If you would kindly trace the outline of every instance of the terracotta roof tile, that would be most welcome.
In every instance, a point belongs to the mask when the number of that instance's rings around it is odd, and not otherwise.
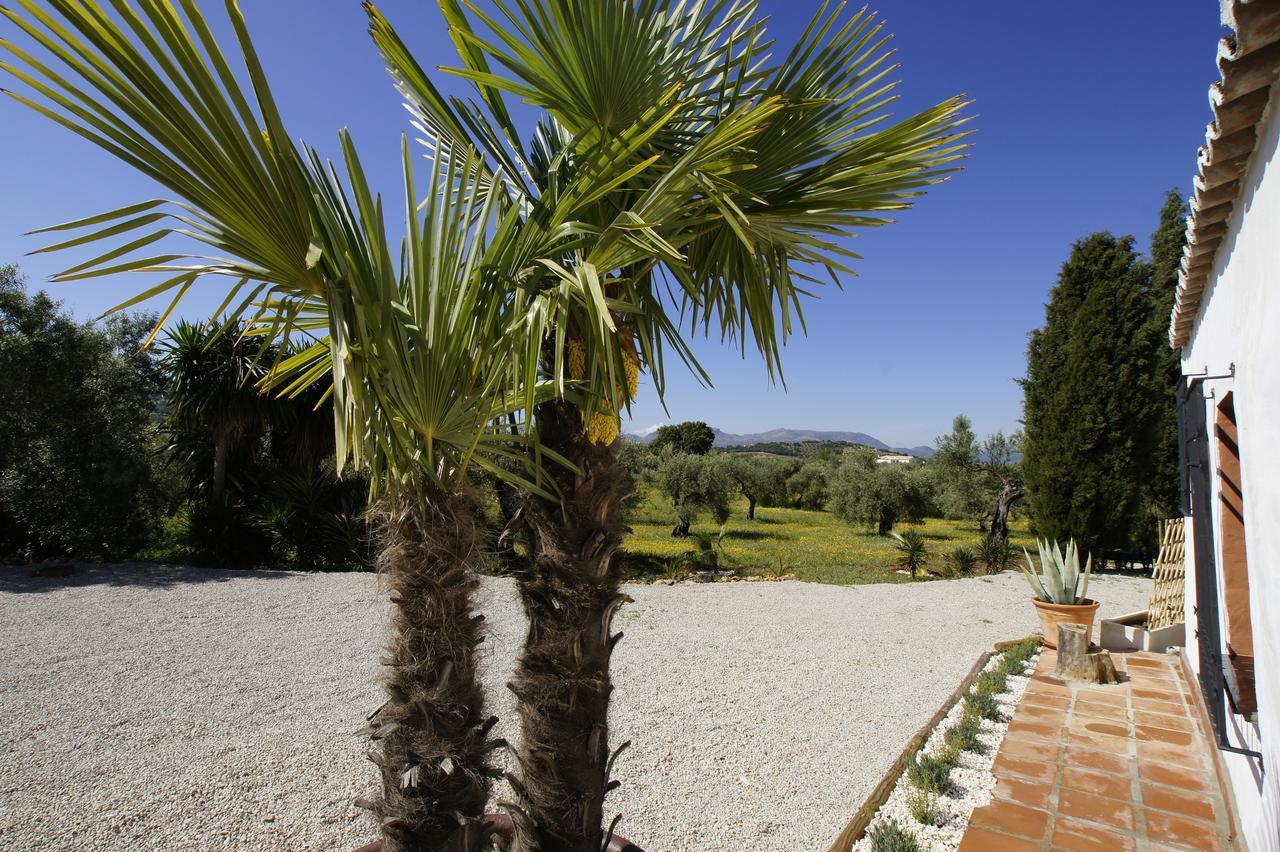
[[[1187,245],[1184,252],[1170,328],[1170,343],[1176,347],[1186,344],[1194,328],[1209,275],[1212,270],[1217,251],[1227,233],[1227,222],[1238,198],[1241,181],[1257,142],[1257,127],[1264,117],[1272,85],[1280,72],[1280,0],[1228,0],[1223,4],[1225,20],[1235,33],[1220,42],[1217,62],[1221,79],[1210,86],[1209,97],[1215,120],[1206,128],[1206,142],[1198,153],[1198,170],[1187,223]]]

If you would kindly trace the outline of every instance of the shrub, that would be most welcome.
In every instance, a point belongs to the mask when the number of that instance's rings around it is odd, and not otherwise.
[[[280,471],[267,483],[260,508],[252,514],[253,523],[268,540],[273,565],[294,570],[347,570],[364,568],[371,562],[370,535],[365,519],[369,484],[367,475],[355,474],[339,477],[333,460],[321,464]]]
[[[979,718],[983,718],[993,721],[999,721],[1003,719],[999,706],[993,695],[980,692],[971,692],[965,695],[965,712]]]
[[[899,553],[898,564],[903,567],[908,569],[912,578],[916,577],[919,569],[927,563],[930,557],[928,547],[923,535],[918,529],[911,528],[902,534],[892,534],[896,542],[894,546]]]
[[[936,822],[938,814],[938,796],[933,791],[916,789],[910,792],[907,798],[908,807],[914,819],[921,824],[931,825]]]
[[[959,754],[960,750],[944,743],[944,747],[937,751],[935,755],[938,759],[953,768],[958,764]]]
[[[960,721],[947,731],[944,737],[944,742],[948,748],[957,751],[978,751],[980,744],[978,738],[981,728],[979,718],[965,714]]]
[[[1010,656],[1006,656],[1001,661],[994,671],[998,671],[1006,676],[1011,675],[1021,675],[1025,673],[1026,664],[1025,660]]]
[[[102,327],[77,323],[69,312],[43,292],[29,297],[16,266],[0,266],[0,445],[0,554],[24,557],[67,556],[86,558],[120,558],[144,546],[158,531],[159,495],[151,465],[159,442],[151,420],[155,393],[149,356],[135,354],[135,333],[140,321],[118,321]]]
[[[955,548],[947,555],[946,560],[950,569],[961,576],[973,575],[978,563],[978,557],[974,550],[961,546]]]
[[[870,831],[869,836],[873,852],[919,852],[919,846],[915,838],[900,827],[894,822],[890,821],[878,824]]]
[[[1000,573],[1006,569],[1013,556],[1012,548],[1007,540],[999,541],[993,536],[988,535],[983,541],[979,548],[977,557],[987,574]]]
[[[997,695],[1004,692],[1007,684],[1007,674],[998,666],[990,670],[982,672],[975,681],[975,688],[977,692],[992,695]]]
[[[1041,645],[1041,641],[1037,638],[1031,638],[1022,641],[1006,649],[1005,654],[1001,662],[1001,668],[1009,674],[1022,674],[1025,670],[1026,663],[1037,653]]]
[[[949,776],[959,754],[949,747],[937,754],[920,754],[908,765],[908,780],[918,790],[941,792],[949,788]]]

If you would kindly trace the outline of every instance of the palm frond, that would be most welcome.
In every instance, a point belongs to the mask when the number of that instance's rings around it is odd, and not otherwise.
[[[52,3],[52,13],[32,0],[16,0],[16,7],[0,10],[48,56],[44,59],[6,39],[2,46],[11,56],[0,68],[29,87],[30,93],[5,93],[121,159],[175,194],[169,199],[147,201],[35,232],[93,231],[47,246],[50,251],[108,242],[110,249],[53,277],[60,282],[138,271],[164,273],[167,279],[117,307],[122,308],[159,294],[176,291],[162,323],[194,284],[213,275],[230,282],[228,301],[252,281],[267,282],[261,293],[315,293],[321,285],[311,262],[310,196],[296,151],[290,143],[238,9],[233,2],[227,5],[251,88],[244,92],[200,11],[192,1],[113,3],[114,19],[98,2]],[[153,254],[146,249],[170,236],[193,240],[211,254],[182,250]]]
[[[497,0],[491,8],[468,0],[442,0],[461,65],[449,71],[469,81],[495,123],[489,127],[479,106],[445,102],[382,18],[371,11],[376,39],[412,109],[428,117],[434,145],[447,138],[514,150],[507,172],[523,175],[522,202],[543,195],[572,199],[571,185],[583,175],[606,171],[613,177],[585,197],[596,203],[551,219],[573,222],[581,243],[543,283],[543,293],[585,291],[597,279],[618,292],[618,318],[633,336],[660,395],[665,387],[663,347],[672,347],[699,379],[709,379],[688,350],[682,326],[759,350],[771,374],[780,376],[780,351],[789,335],[803,328],[803,303],[817,285],[851,275],[856,256],[845,241],[862,228],[880,226],[955,169],[964,148],[964,99],[955,98],[891,124],[892,70],[882,23],[864,9],[848,16],[841,5],[822,4],[793,50],[779,61],[771,59],[765,26],[752,0],[668,4],[659,0],[540,0]],[[564,330],[601,327],[599,298],[552,309],[529,301],[553,352],[562,351]],[[503,97],[517,97],[546,111],[526,156],[508,117]],[[619,341],[588,331],[601,371],[584,384],[603,397],[614,384]],[[725,142],[714,157],[686,157],[718,138]],[[556,359],[551,373],[565,393],[561,360]],[[636,143],[605,150],[607,140],[625,138]],[[748,121],[749,133],[736,133],[725,126]]]
[[[521,238],[511,200],[493,188],[492,170],[468,144],[433,162],[421,211],[406,143],[404,168],[407,235],[397,259],[389,244],[382,200],[370,189],[351,138],[342,134],[342,170],[290,142],[235,1],[226,4],[250,87],[244,91],[193,0],[112,0],[113,17],[95,1],[40,3],[18,0],[18,7],[2,12],[51,57],[47,61],[7,41],[3,47],[17,60],[1,67],[35,92],[8,94],[117,156],[172,191],[172,200],[142,202],[46,229],[60,235],[48,251],[106,244],[104,253],[61,274],[61,281],[131,271],[168,273],[170,277],[125,302],[126,306],[166,291],[178,291],[165,319],[192,285],[216,275],[227,283],[220,336],[247,321],[262,353],[278,352],[259,384],[291,396],[331,375],[339,458],[372,468],[375,487],[456,486],[472,464],[539,491],[538,473],[527,473],[524,446],[531,434],[496,427],[530,398],[541,398],[543,385],[524,389],[523,347],[507,313],[513,281],[545,247]],[[182,250],[152,255],[150,246],[169,237],[185,237],[217,251],[213,258]],[[518,242],[524,266],[503,263]],[[573,239],[553,229],[549,245]]]

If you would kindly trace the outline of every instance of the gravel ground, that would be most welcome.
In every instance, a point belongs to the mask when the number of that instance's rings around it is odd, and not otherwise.
[[[373,576],[122,566],[79,570],[72,577],[31,577],[29,568],[0,568],[0,830],[0,849],[352,849],[372,836],[364,814],[350,803],[374,781],[358,730],[380,699],[374,675],[387,612]],[[627,634],[615,654],[614,741],[635,740],[616,769],[624,785],[609,798],[607,813],[626,813],[620,831],[653,852],[824,849],[882,775],[909,736],[933,714],[983,651],[999,640],[1029,635],[1037,628],[1023,578],[1006,576],[908,585],[832,586],[791,582],[628,587],[636,602],[623,608],[617,623]],[[503,687],[524,628],[512,582],[486,579],[482,603],[490,629],[487,678],[496,714],[512,719],[509,692]],[[1108,616],[1145,608],[1151,581],[1097,576],[1090,587]]]
[[[1026,689],[1039,655],[1025,665],[1023,676],[1011,675],[1007,676],[1005,692],[995,697],[1004,717],[1001,721],[981,720],[981,731],[978,736],[979,750],[960,751],[958,763],[949,776],[950,788],[936,799],[936,814],[934,824],[920,824],[911,812],[912,798],[921,794],[910,782],[909,775],[904,772],[888,799],[872,819],[866,835],[853,846],[854,852],[873,852],[869,834],[880,822],[893,822],[916,838],[922,852],[952,852],[958,848],[973,811],[991,801],[996,784],[991,769],[1016,707]],[[924,754],[937,755],[946,749],[945,734],[962,720],[965,708],[961,699],[935,728],[922,749]],[[1002,662],[1003,654],[990,659],[983,671],[990,671]]]

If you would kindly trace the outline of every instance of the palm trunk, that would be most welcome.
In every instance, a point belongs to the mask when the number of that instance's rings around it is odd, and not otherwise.
[[[460,822],[481,819],[489,796],[491,775],[486,735],[493,722],[483,712],[483,692],[476,673],[476,648],[482,640],[480,616],[473,616],[472,597],[478,583],[471,567],[477,555],[478,536],[471,505],[459,495],[433,491],[384,500],[375,508],[379,533],[378,567],[384,576],[393,606],[392,633],[385,658],[387,703],[372,716],[370,732],[378,747],[369,754],[381,771],[382,794],[372,805],[382,831],[382,852],[443,850],[458,831]]]
[[[618,462],[617,444],[606,447],[590,444],[582,433],[578,409],[570,403],[552,402],[538,406],[538,427],[542,442],[565,456],[579,468],[579,473],[561,470],[555,474],[564,497],[563,503],[529,495],[524,516],[530,536],[532,566],[518,575],[518,584],[530,626],[511,688],[518,697],[523,743],[519,754],[520,778],[513,781],[519,809],[513,812],[518,848],[527,852],[600,852],[603,840],[603,800],[610,787],[609,771],[614,754],[609,748],[608,709],[612,687],[609,671],[611,653],[621,634],[611,634],[612,617],[627,598],[620,591],[622,571],[617,554],[625,529],[620,508],[630,485]]]
[[[229,461],[231,450],[231,440],[226,437],[221,437],[214,442],[213,477],[210,494],[210,504],[214,511],[219,513],[226,508],[226,484]]]
[[[498,481],[495,487],[501,526],[494,541],[493,552],[507,570],[513,573],[524,565],[524,560],[516,549],[524,524],[521,508],[521,497],[518,491],[509,483]]]

